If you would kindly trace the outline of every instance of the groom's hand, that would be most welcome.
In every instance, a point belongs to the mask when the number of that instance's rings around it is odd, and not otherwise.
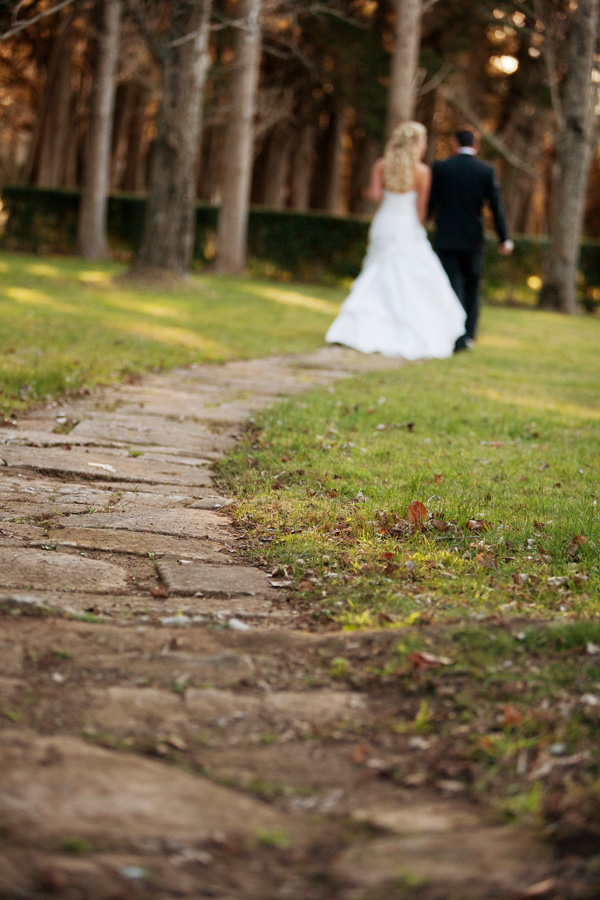
[[[509,239],[500,244],[498,248],[498,252],[502,255],[510,255],[514,248],[514,242]]]

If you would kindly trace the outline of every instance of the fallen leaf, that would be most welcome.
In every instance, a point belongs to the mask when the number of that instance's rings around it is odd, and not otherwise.
[[[523,715],[511,704],[507,704],[504,709],[503,714],[503,723],[504,727],[512,727],[520,724],[523,720]]]
[[[431,520],[430,524],[434,529],[438,531],[443,532],[447,531],[450,525],[446,521],[436,518]]]
[[[453,660],[447,657],[438,656],[422,651],[416,651],[409,654],[408,661],[413,668],[425,668],[439,666],[453,665]]]
[[[478,532],[489,529],[489,524],[483,519],[468,519],[465,525],[466,529],[472,532]]]
[[[521,895],[523,898],[538,897],[543,896],[553,890],[556,885],[556,878],[549,878],[532,885],[524,890]]]
[[[496,569],[498,568],[497,562],[493,556],[490,552],[485,552],[477,555],[476,560],[478,564],[485,568]]]
[[[418,772],[409,773],[405,775],[402,779],[402,783],[407,787],[418,787],[426,783],[428,777],[426,772],[422,771],[416,771]]]
[[[407,518],[410,524],[415,526],[424,523],[427,519],[427,510],[424,504],[419,501],[412,501],[409,505],[407,511]]]
[[[547,582],[548,586],[553,587],[557,587],[564,586],[568,585],[569,581],[569,576],[554,576],[547,578]]]
[[[435,475],[433,480],[435,485],[441,482],[444,478],[445,477],[443,473],[441,473]]]
[[[566,555],[574,559],[578,557],[578,553],[580,548],[587,543],[587,538],[582,535],[576,535],[568,543],[565,551]]]
[[[366,760],[368,756],[369,752],[369,748],[365,745],[359,745],[351,752],[350,756],[350,760],[354,763],[359,764],[363,764]]]
[[[527,573],[522,573],[514,572],[512,575],[513,582],[518,585],[523,585],[528,583],[532,581],[532,576]]]

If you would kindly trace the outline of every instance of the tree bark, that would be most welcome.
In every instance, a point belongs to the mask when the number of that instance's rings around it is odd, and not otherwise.
[[[106,222],[110,169],[110,154],[121,20],[121,0],[102,0],[99,10],[99,23],[97,51],[86,159],[85,174],[81,192],[78,226],[78,246],[80,255],[87,259],[102,259],[108,257],[108,246],[106,230]]]
[[[140,249],[130,268],[130,274],[147,277],[163,273],[182,278],[188,271],[192,261],[195,226],[195,184],[197,157],[199,150],[202,119],[202,101],[209,58],[208,51],[210,0],[177,0],[173,3],[167,39],[162,46],[162,100],[158,116],[156,141],[153,150],[144,231]]]
[[[579,0],[573,19],[570,37],[568,69],[565,76],[563,102],[564,120],[557,141],[557,157],[550,231],[550,245],[544,267],[543,282],[538,305],[572,314],[578,312],[576,289],[576,275],[592,149],[593,104],[598,92],[592,78],[595,51],[598,34],[598,16],[599,0]]]
[[[291,208],[300,211],[307,211],[310,206],[311,186],[315,160],[316,126],[311,122],[307,122],[303,127],[299,137],[293,159],[291,182]]]
[[[290,172],[293,134],[289,128],[282,125],[276,125],[271,134],[266,151],[266,177],[262,201],[265,206],[272,209],[283,209],[286,205]]]
[[[72,15],[67,15],[59,23],[47,71],[46,80],[30,148],[30,155],[25,171],[25,180],[46,187],[62,187],[61,178],[64,167],[69,137],[69,116],[71,108],[72,39]]]
[[[226,129],[224,146],[222,195],[217,234],[217,252],[212,271],[225,274],[239,274],[244,271],[246,258],[247,228],[253,157],[252,149],[256,100],[261,52],[261,35],[260,14],[263,0],[241,0],[240,13],[241,25],[236,37],[234,63],[231,82],[231,104]]]
[[[347,131],[347,110],[343,105],[337,104],[332,114],[331,125],[331,136],[330,153],[328,169],[329,174],[325,198],[325,210],[332,214],[345,215],[347,211],[344,193],[344,173],[346,157],[344,141]]]
[[[143,192],[147,186],[147,147],[145,135],[146,108],[150,91],[144,86],[135,86],[133,93],[134,95],[133,109],[127,134],[126,152],[119,184],[123,191]]]
[[[387,125],[388,137],[397,125],[413,118],[416,101],[416,76],[419,57],[421,34],[422,0],[394,0],[395,19],[394,32],[394,45],[390,73],[390,86]]]

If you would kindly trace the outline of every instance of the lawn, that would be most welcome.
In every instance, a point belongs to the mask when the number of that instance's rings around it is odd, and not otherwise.
[[[483,310],[482,336],[475,351],[444,360],[407,365],[399,371],[373,374],[284,403],[262,415],[235,456],[223,466],[223,476],[238,496],[237,517],[253,536],[252,554],[280,566],[306,600],[318,598],[322,614],[350,627],[437,620],[463,616],[475,621],[491,615],[571,619],[600,612],[599,510],[600,383],[600,319],[587,317],[569,318],[554,314],[496,307]]]
[[[158,285],[153,288],[121,279],[126,267],[115,263],[89,263],[73,258],[46,259],[4,253],[0,255],[0,413],[6,417],[38,401],[116,381],[137,373],[193,363],[303,351],[319,346],[324,332],[335,311],[340,292],[329,288],[284,286],[260,281],[193,276],[184,284]]]

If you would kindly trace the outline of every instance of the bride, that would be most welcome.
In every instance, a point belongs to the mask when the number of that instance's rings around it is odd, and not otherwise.
[[[452,355],[456,338],[464,334],[465,313],[429,241],[424,226],[432,172],[422,161],[427,145],[427,130],[418,122],[405,122],[395,129],[382,157],[374,165],[368,192],[369,199],[381,204],[371,223],[368,248],[361,271],[325,338],[327,343],[342,344],[365,353],[376,353],[413,360],[423,358],[443,358]]]

